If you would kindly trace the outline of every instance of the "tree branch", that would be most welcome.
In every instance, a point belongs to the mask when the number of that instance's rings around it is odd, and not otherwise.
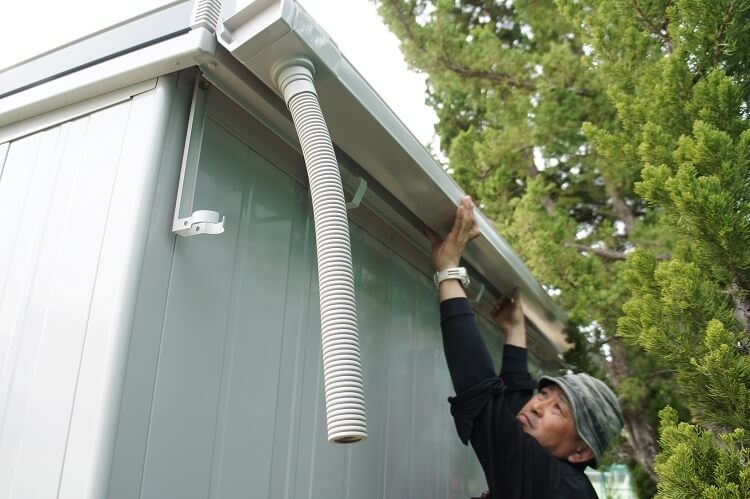
[[[667,21],[665,16],[665,21],[663,26],[658,26],[654,24],[638,2],[638,0],[631,0],[632,5],[638,15],[638,19],[643,22],[651,33],[662,39],[666,47],[667,53],[671,54],[673,50],[673,43],[666,28]],[[665,14],[666,12],[666,8],[669,4],[665,8]]]
[[[590,253],[608,260],[617,261],[626,260],[628,255],[626,253],[617,251],[598,248],[595,248],[582,244],[570,242],[565,242],[564,246],[568,248],[573,248],[579,251],[579,253]],[[656,255],[656,260],[668,260],[671,255],[662,254],[660,255]]]
[[[536,91],[536,86],[527,82],[518,81],[510,75],[501,73],[496,73],[489,71],[472,70],[446,60],[442,60],[441,63],[444,68],[460,76],[467,78],[476,78],[485,79],[505,84],[513,88],[520,88],[532,91]]]
[[[423,57],[420,70],[430,73],[442,70],[449,71],[464,78],[471,78],[484,79],[506,85],[511,88],[522,89],[532,92],[537,91],[537,85],[529,81],[522,81],[515,78],[511,74],[471,69],[457,63],[444,56],[439,58],[422,43],[413,31],[413,23],[406,18],[397,2],[387,2],[395,10],[393,17],[403,31],[404,37]],[[584,89],[572,88],[566,88],[567,91],[584,98],[590,98],[594,95]],[[418,68],[421,64],[415,64]]]
[[[750,342],[750,298],[741,290],[743,290],[742,286],[735,282],[731,285],[729,293],[734,305],[736,319],[737,318],[740,322]]]
[[[732,0],[732,1],[720,25],[717,33],[712,56],[712,64],[716,66],[720,55],[726,33],[726,29],[731,20],[734,16],[737,5],[737,0]]]
[[[581,244],[569,242],[565,242],[564,246],[569,248],[573,248],[577,250],[581,253],[590,253],[599,256],[608,260],[626,260],[627,256],[626,253],[609,250],[597,248],[593,248],[589,246]]]

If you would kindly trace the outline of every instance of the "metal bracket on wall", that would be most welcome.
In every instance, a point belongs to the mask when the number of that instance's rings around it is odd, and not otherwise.
[[[182,162],[173,222],[172,233],[185,237],[202,234],[220,234],[224,232],[225,217],[216,211],[206,210],[199,210],[193,211],[193,206],[197,181],[205,118],[205,108],[208,83],[197,73],[194,89]],[[180,217],[180,212],[192,214],[186,217]]]
[[[485,291],[485,285],[482,283],[480,283],[480,287],[476,295],[473,300],[474,303],[479,303],[481,300]]]
[[[357,208],[360,204],[367,190],[367,183],[365,179],[360,177],[360,182],[358,187],[352,199],[352,201],[346,204],[346,208],[349,210]]]

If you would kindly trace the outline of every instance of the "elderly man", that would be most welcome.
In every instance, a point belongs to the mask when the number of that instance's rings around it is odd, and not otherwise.
[[[430,230],[433,264],[436,270],[435,281],[439,289],[442,333],[445,354],[456,396],[449,399],[459,437],[466,444],[471,444],[483,468],[490,489],[483,497],[510,499],[530,498],[549,499],[597,498],[584,472],[587,465],[595,467],[600,457],[622,428],[622,418],[616,396],[604,383],[586,374],[570,374],[560,377],[542,377],[537,386],[530,377],[527,367],[525,322],[517,291],[509,298],[501,299],[491,313],[506,335],[501,372],[497,376],[489,353],[480,333],[464,291],[465,273],[459,266],[466,245],[480,234],[474,220],[472,199],[465,197],[461,202],[451,231],[443,242]],[[535,384],[539,391],[533,394]]]

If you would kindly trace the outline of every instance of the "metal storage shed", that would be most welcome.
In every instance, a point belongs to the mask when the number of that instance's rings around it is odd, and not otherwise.
[[[0,209],[6,213],[0,258],[0,496],[17,498],[366,497],[459,497],[479,493],[484,479],[470,452],[455,438],[445,399],[451,389],[440,346],[437,306],[423,227],[447,231],[462,192],[361,77],[308,14],[291,0],[218,1],[182,0],[0,72]],[[274,64],[291,57],[307,59],[314,68],[314,84],[332,139],[347,201],[365,192],[361,203],[349,211],[369,439],[353,445],[328,445],[325,433],[318,284],[308,179],[298,137],[273,75]],[[531,357],[536,371],[557,369],[565,345],[559,312],[536,280],[486,219],[480,218],[482,234],[465,255],[482,329],[499,354],[500,338],[486,317],[494,296],[520,285],[531,329]],[[201,209],[226,217],[222,234],[179,237],[172,230],[174,222]],[[195,230],[212,226],[194,218]],[[184,187],[175,208],[178,184]]]

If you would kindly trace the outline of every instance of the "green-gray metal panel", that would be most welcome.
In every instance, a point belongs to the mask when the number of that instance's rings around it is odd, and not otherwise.
[[[382,374],[387,377],[388,399],[386,408],[387,426],[386,431],[387,445],[385,473],[386,486],[385,497],[409,497],[409,488],[411,469],[410,441],[412,408],[411,404],[413,379],[414,311],[416,303],[416,283],[413,277],[409,275],[407,265],[391,254],[389,274],[388,312],[386,318],[389,328],[388,361],[385,366],[387,373]]]
[[[227,217],[225,234],[177,239],[167,301],[163,337],[159,353],[141,497],[262,497],[317,498],[464,497],[481,492],[484,477],[470,449],[458,443],[446,400],[451,391],[440,338],[437,295],[430,279],[405,261],[365,227],[351,226],[369,433],[367,441],[350,446],[327,443],[323,388],[317,279],[308,193],[305,188],[212,119],[207,120],[194,208],[219,211]],[[497,360],[502,345],[494,327],[482,318],[480,325]]]
[[[300,209],[304,204],[304,194],[295,183],[251,150],[247,166],[251,171],[245,190],[245,202],[238,256],[235,266],[236,292],[230,307],[236,316],[229,329],[234,340],[227,350],[223,397],[225,401],[220,408],[220,439],[216,442],[213,489],[215,497],[246,497],[248,489],[263,497],[269,496],[272,465],[277,454],[282,455],[287,447],[292,413],[296,404],[293,388],[298,361],[296,345],[304,319],[300,317],[300,298],[289,302],[289,293],[304,297],[309,287],[310,273],[309,265],[310,241],[304,237],[308,223],[306,211]],[[298,268],[299,274],[291,272],[291,260],[300,260],[308,268]]]
[[[387,298],[389,287],[389,260],[388,249],[357,226],[351,228],[357,299],[358,319],[368,420],[368,440],[361,446],[352,446],[348,478],[347,497],[360,497],[366,499],[383,497],[384,484],[385,454],[387,450],[386,432],[387,422],[385,409],[387,402],[387,387],[385,383],[387,361],[388,328],[384,318],[388,316]]]
[[[243,197],[242,189],[235,186],[237,182],[243,183],[243,174],[250,170],[240,168],[248,155],[248,148],[217,128],[207,125],[204,148],[207,159],[196,195],[196,206],[201,206],[201,202],[210,202],[211,206],[227,216],[226,231],[222,237],[197,237],[177,240],[158,367],[141,497],[178,497],[183,498],[206,497],[209,491],[212,456],[216,437],[217,411],[222,380],[222,368],[229,316],[227,307],[232,295],[235,256]]]
[[[306,338],[319,336],[319,323],[310,321],[310,306],[315,304],[310,302],[310,295],[318,296],[313,291],[316,286],[314,260],[314,245],[312,221],[307,205],[307,193],[294,183],[295,189],[294,197],[295,203],[294,224],[291,228],[291,241],[286,284],[281,361],[281,368],[279,374],[279,387],[283,391],[277,400],[273,435],[275,443],[271,457],[270,493],[268,497],[290,497],[293,493],[295,484],[293,479],[294,465],[297,459],[300,436],[300,419],[304,380],[303,371],[307,361],[306,352]],[[268,189],[271,194],[275,193],[276,189]],[[264,334],[275,334],[272,330]]]

